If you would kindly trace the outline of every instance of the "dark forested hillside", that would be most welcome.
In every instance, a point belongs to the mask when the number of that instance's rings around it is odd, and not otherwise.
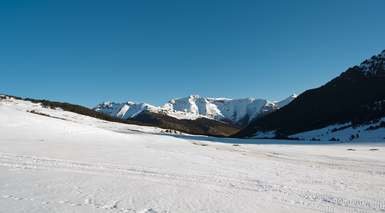
[[[362,123],[385,116],[384,104],[385,96],[385,51],[379,55],[375,56],[368,60],[364,61],[361,65],[350,68],[338,77],[332,80],[323,86],[315,89],[307,90],[288,105],[276,111],[261,118],[255,120],[247,127],[234,136],[241,137],[253,136],[257,131],[276,131],[276,137],[283,137],[305,131],[321,128],[332,124],[350,122],[354,124],[358,124]]]

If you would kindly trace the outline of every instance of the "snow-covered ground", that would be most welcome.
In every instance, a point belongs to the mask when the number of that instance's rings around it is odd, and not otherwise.
[[[328,141],[351,142],[368,142],[385,143],[385,117],[384,117],[377,120],[373,120],[372,122],[355,126],[350,122],[342,124],[338,124],[332,125],[322,128],[291,135],[288,137],[296,140],[315,141]],[[253,138],[276,138],[276,131],[269,131],[265,132],[259,131],[254,134]]]
[[[385,145],[380,143],[337,143],[260,140],[220,139],[200,136],[178,135],[164,135],[162,129],[106,122],[64,111],[43,108],[38,105],[23,101],[9,100],[0,100],[0,212],[179,212],[385,212]],[[26,112],[33,110],[53,117]]]
[[[363,142],[369,141],[376,142],[385,142],[385,117],[373,122],[369,124],[365,124],[358,126],[353,126],[349,121],[349,123],[333,125],[322,128],[293,135],[290,137],[297,138],[303,140],[316,140],[327,141],[334,140],[343,141],[348,142],[346,141]]]

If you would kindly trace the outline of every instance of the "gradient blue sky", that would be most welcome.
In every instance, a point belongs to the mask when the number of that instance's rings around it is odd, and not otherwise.
[[[124,101],[129,100],[161,104],[171,98],[197,94],[214,97],[256,97],[272,99],[281,99],[293,93],[300,93],[309,88],[320,86],[349,67],[385,49],[385,0],[379,0],[183,0],[127,0],[123,1],[41,0],[28,1],[2,0],[0,6],[0,92],[19,96],[60,100],[91,106],[104,100]]]

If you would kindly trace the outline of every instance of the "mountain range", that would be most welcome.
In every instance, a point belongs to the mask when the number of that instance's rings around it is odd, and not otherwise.
[[[163,105],[158,107],[145,103],[137,103],[129,101],[124,103],[105,102],[98,105],[94,108],[94,110],[108,115],[114,117],[125,120],[135,120],[141,122],[152,123],[155,118],[159,118],[159,121],[171,120],[178,126],[182,125],[179,123],[197,123],[201,121],[206,121],[210,120],[210,123],[215,124],[221,123],[221,125],[239,129],[248,125],[251,121],[274,111],[286,105],[296,98],[295,94],[281,101],[270,101],[263,99],[247,98],[239,99],[215,98],[201,97],[197,95],[192,95],[187,97],[172,99]],[[183,129],[177,128],[177,130],[183,131]]]
[[[157,107],[146,103],[137,103],[129,101],[124,103],[104,102],[96,106],[93,110],[115,117],[126,120],[134,118],[145,112],[163,114],[181,120],[195,120],[199,118],[204,118],[211,119],[228,123],[242,127],[247,125],[251,121],[256,118],[264,115],[280,108],[286,105],[296,98],[296,95],[292,95],[284,100],[278,102],[270,101],[263,99],[247,98],[241,99],[213,98],[201,97],[197,95],[191,95],[191,96],[183,98],[172,99],[162,106]]]

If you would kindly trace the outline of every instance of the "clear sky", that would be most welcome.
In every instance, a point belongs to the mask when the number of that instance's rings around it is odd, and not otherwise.
[[[174,97],[183,97],[192,94],[214,97],[255,97],[279,100],[293,93],[300,93],[309,88],[320,86],[349,67],[385,49],[385,0],[193,0],[127,0],[121,1],[45,0],[1,0],[0,8],[0,92],[19,96],[59,100],[91,106],[105,100],[124,101],[129,100],[160,104]]]

